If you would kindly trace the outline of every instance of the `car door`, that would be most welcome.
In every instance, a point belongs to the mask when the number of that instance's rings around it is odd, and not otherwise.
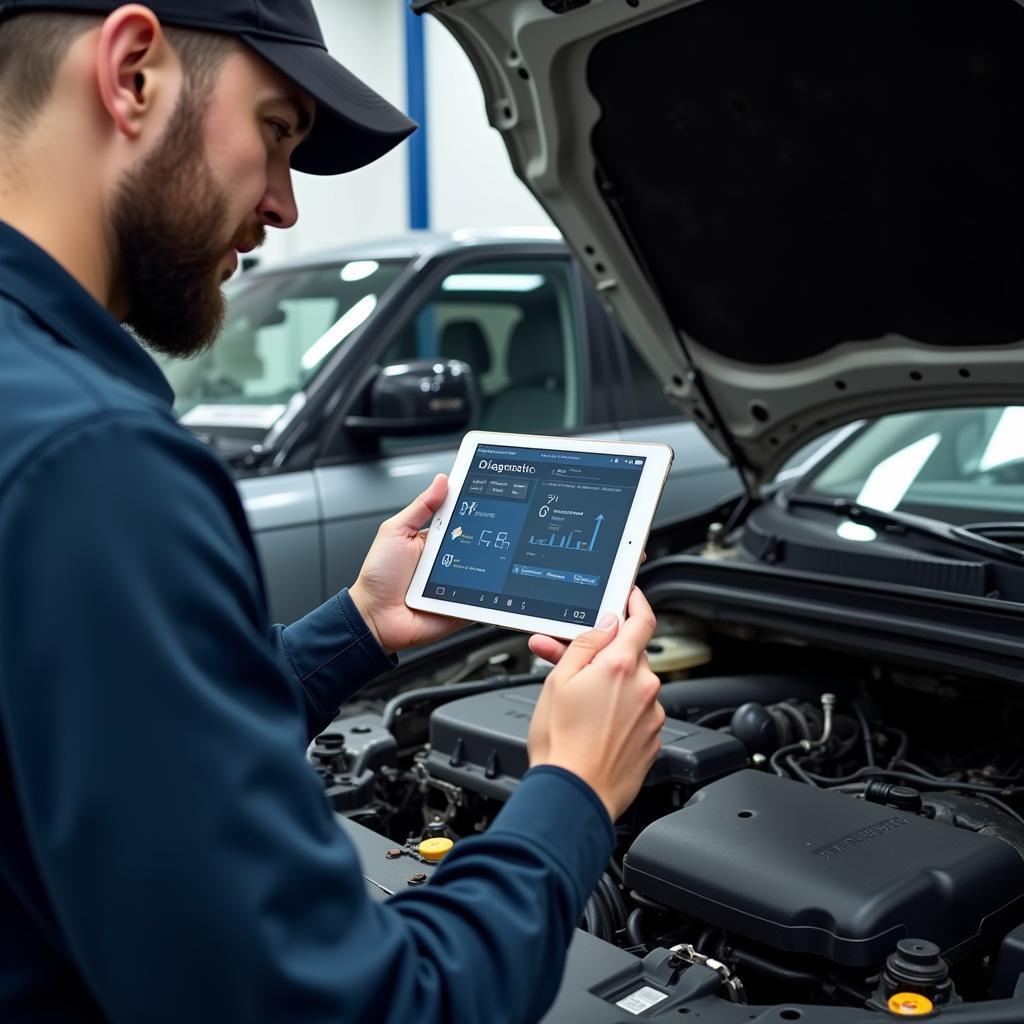
[[[473,428],[512,432],[614,436],[614,429],[597,422],[604,408],[590,386],[590,355],[586,342],[576,269],[567,255],[485,255],[448,261],[437,273],[422,302],[393,333],[373,361],[384,367],[415,358],[459,359],[471,365],[482,399]],[[415,437],[380,437],[371,452],[357,452],[353,439],[340,437],[335,451],[320,461],[314,473],[324,515],[323,532],[326,595],[353,581],[380,522],[406,505],[429,484],[437,472],[449,472],[464,431]]]
[[[203,405],[198,430],[210,415],[220,424],[230,417],[267,415],[239,450],[243,451],[261,439],[291,401],[300,398],[307,382],[298,375],[304,367],[303,357],[315,351],[315,339],[340,338],[337,324],[354,324],[352,310],[371,312],[377,296],[367,305],[369,288],[384,294],[401,272],[403,261],[384,262],[371,274],[346,277],[345,269],[361,265],[341,262],[284,269],[252,278],[232,308],[232,315],[216,345],[200,360],[178,370],[175,375],[203,373],[226,393],[237,393],[240,400],[266,402],[268,394],[281,405]],[[240,475],[236,481],[261,562],[272,620],[287,623],[300,617],[322,602],[324,585],[320,503],[311,467],[263,475]],[[196,428],[198,409],[192,409],[181,422]],[[233,425],[243,425],[245,418],[226,420]]]
[[[322,601],[323,582],[320,507],[312,473],[307,470],[264,477],[249,477],[238,480],[237,484],[262,567],[272,621],[287,623],[294,621],[314,608]]]

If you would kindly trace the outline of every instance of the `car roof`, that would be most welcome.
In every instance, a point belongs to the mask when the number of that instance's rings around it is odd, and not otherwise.
[[[450,253],[477,247],[503,245],[544,246],[558,252],[568,251],[561,235],[556,228],[534,227],[484,229],[460,229],[449,232],[411,231],[395,236],[320,251],[253,269],[246,276],[267,273],[275,273],[299,268],[361,260],[407,259],[432,259]]]

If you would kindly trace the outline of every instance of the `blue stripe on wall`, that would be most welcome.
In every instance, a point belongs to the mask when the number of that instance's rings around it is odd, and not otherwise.
[[[406,61],[407,77],[407,112],[420,126],[419,130],[410,138],[408,151],[409,169],[409,226],[413,229],[426,229],[430,227],[428,151],[427,144],[427,95],[425,38],[423,17],[413,13],[408,4],[408,0],[402,0],[405,13]]]

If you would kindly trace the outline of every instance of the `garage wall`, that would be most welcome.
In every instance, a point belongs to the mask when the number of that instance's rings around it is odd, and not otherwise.
[[[437,19],[427,17],[426,22],[428,85],[428,113],[432,214],[433,226],[446,231],[462,227],[547,226],[552,223],[529,191],[513,174],[501,136],[488,125],[483,94],[469,59]]]
[[[443,230],[467,227],[546,225],[551,221],[510,170],[501,137],[487,124],[482,93],[469,62],[447,31],[431,17],[425,19],[426,33],[431,226]],[[301,219],[295,229],[286,232],[270,231],[260,259],[265,264],[344,244],[403,233],[408,227],[408,147],[404,146],[368,168],[327,180],[297,173],[294,178]],[[330,50],[351,70],[400,108],[406,109],[405,0],[313,0]]]
[[[294,178],[300,216],[299,224],[289,232],[269,231],[267,243],[260,255],[265,263],[357,241],[398,234],[407,227],[407,160],[404,146],[368,168],[330,179],[295,173]],[[371,85],[397,107],[405,108],[404,8],[400,0],[314,0],[329,50],[350,70]]]

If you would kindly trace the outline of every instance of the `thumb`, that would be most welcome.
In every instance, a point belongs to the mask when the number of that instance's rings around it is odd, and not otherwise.
[[[618,633],[618,617],[610,614],[611,621],[607,628],[597,628],[582,634],[571,643],[560,660],[556,669],[558,676],[563,678],[572,677],[589,664],[598,653],[609,645]]]
[[[427,522],[442,505],[448,493],[448,479],[444,474],[438,474],[429,487],[412,501],[409,505],[394,516],[391,521],[396,526],[403,531],[416,532]]]

